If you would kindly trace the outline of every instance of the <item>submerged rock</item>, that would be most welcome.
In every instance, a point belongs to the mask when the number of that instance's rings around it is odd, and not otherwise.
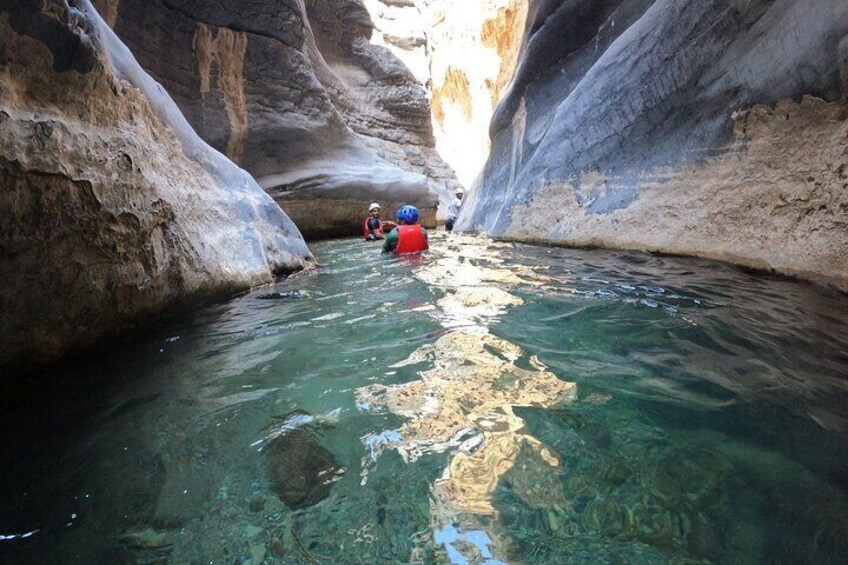
[[[163,88],[146,74],[88,1],[44,0],[39,2],[17,1],[0,3],[0,277],[5,282],[0,307],[0,362],[50,359],[72,348],[82,347],[185,300],[209,298],[273,281],[275,275],[301,269],[313,260],[296,227],[249,175],[199,139]]]
[[[273,556],[277,558],[281,558],[285,556],[285,548],[283,543],[280,538],[274,537],[269,540],[268,546],[268,550],[271,554]]]
[[[248,503],[249,507],[252,512],[260,512],[264,509],[266,501],[266,497],[261,494],[253,494],[250,498]]]
[[[268,474],[272,489],[279,499],[292,509],[304,508],[315,504],[329,496],[332,486],[343,477],[345,469],[338,464],[332,452],[320,445],[314,434],[308,427],[294,426],[277,435],[265,447]]]
[[[121,536],[120,541],[129,547],[133,548],[149,550],[156,549],[161,549],[169,547],[174,544],[169,540],[168,535],[149,528],[139,531],[129,532]]]
[[[169,536],[151,528],[128,532],[119,537],[120,547],[108,548],[110,555],[98,555],[99,562],[124,563],[165,563],[170,560],[174,544]]]
[[[212,496],[213,491],[210,477],[204,470],[203,464],[198,461],[199,458],[197,452],[168,457],[165,464],[165,480],[158,497],[152,523],[155,527],[163,529],[171,529],[183,527],[191,521],[203,516],[207,505]]]

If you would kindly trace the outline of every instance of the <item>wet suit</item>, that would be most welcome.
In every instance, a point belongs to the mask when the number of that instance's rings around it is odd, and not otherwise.
[[[400,254],[409,253],[416,253],[428,249],[428,238],[426,230],[417,223],[412,225],[400,225],[387,234],[383,246],[383,253],[396,253]]]

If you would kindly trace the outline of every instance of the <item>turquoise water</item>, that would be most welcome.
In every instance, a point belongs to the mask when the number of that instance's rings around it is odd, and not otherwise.
[[[848,548],[848,297],[805,283],[755,275],[713,262],[603,251],[578,251],[496,243],[469,236],[436,234],[431,256],[423,261],[382,258],[376,248],[351,239],[314,245],[321,268],[164,324],[146,337],[89,361],[3,385],[0,469],[0,560],[4,563],[331,563],[844,563]]]

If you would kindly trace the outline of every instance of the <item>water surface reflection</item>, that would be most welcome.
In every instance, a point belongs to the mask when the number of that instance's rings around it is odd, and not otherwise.
[[[840,563],[848,551],[848,408],[848,299],[813,285],[754,275],[712,262],[624,253],[537,248],[437,233],[429,260],[409,263],[381,257],[377,249],[353,240],[315,246],[324,268],[170,322],[149,337],[88,363],[5,382],[2,389],[0,483],[0,561],[14,563],[400,563],[795,562]]]

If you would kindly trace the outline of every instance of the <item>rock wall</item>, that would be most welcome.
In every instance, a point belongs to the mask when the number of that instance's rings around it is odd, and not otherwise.
[[[260,183],[293,217],[307,237],[326,234],[312,229],[315,210],[332,209],[335,215],[353,202],[355,222],[338,223],[333,234],[358,233],[369,201],[406,201],[424,208],[434,208],[439,199],[446,200],[457,182],[454,173],[435,152],[427,92],[410,71],[386,47],[372,43],[373,24],[361,0],[219,0],[95,0],[103,13],[113,14],[114,31],[124,39],[146,69],[167,88],[201,137],[252,173]]]
[[[213,297],[273,281],[275,275],[300,269],[312,262],[311,255],[296,227],[247,173],[200,140],[164,90],[143,71],[126,47],[114,35],[88,0],[5,0],[0,3],[0,280],[4,281],[0,309],[0,365],[54,357],[140,323],[148,317],[184,301]]]
[[[481,229],[500,237],[573,245],[597,245],[707,256],[848,286],[848,3],[840,0],[607,0],[600,2],[531,0],[516,75],[491,124],[492,152],[459,222],[460,229]]]
[[[387,47],[407,65],[421,83],[427,85],[431,100],[432,120],[437,149],[452,168],[463,185],[470,186],[485,163],[489,150],[489,127],[492,115],[514,71],[526,16],[527,0],[365,0],[375,26],[374,42]]]
[[[466,186],[471,186],[485,163],[489,153],[489,128],[492,116],[514,72],[522,32],[526,16],[526,0],[468,0],[460,3],[447,0],[421,0],[428,22],[428,45],[432,77],[431,89],[434,127],[440,152],[450,156],[449,161],[457,170],[458,176]]]

